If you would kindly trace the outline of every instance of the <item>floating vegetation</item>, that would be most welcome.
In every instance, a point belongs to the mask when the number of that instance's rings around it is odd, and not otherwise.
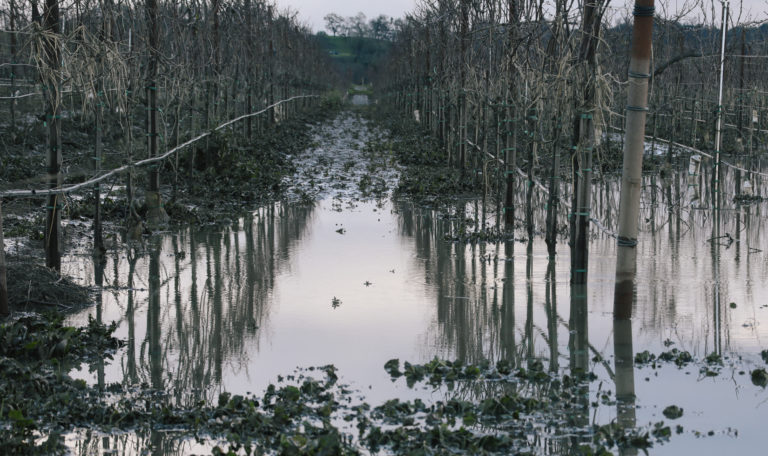
[[[679,407],[674,405],[670,405],[663,410],[663,414],[666,418],[671,419],[677,419],[683,416],[683,409]]]
[[[91,319],[85,328],[64,327],[61,317],[51,316],[29,316],[0,325],[0,394],[3,398],[0,414],[0,454],[51,454],[64,451],[60,433],[70,426],[79,423],[96,424],[102,419],[111,419],[109,414],[102,413],[108,408],[98,392],[90,388],[81,380],[74,380],[65,374],[69,367],[81,362],[107,359],[123,344],[112,336],[117,324],[104,325]],[[48,437],[43,443],[39,443],[39,433],[47,433]]]
[[[459,242],[471,244],[484,243],[491,243],[493,244],[506,242],[515,240],[514,233],[496,227],[486,228],[470,231],[466,230],[462,228],[456,234],[446,234],[444,237],[445,240],[453,242]]]
[[[179,400],[171,393],[142,386],[137,388],[116,384],[94,387],[68,376],[60,366],[107,358],[122,344],[111,335],[117,325],[104,325],[93,320],[84,328],[64,327],[59,318],[29,317],[1,326],[0,391],[4,399],[0,420],[0,453],[51,454],[64,453],[63,434],[81,426],[111,432],[135,429],[173,429],[180,437],[215,442],[214,454],[245,452],[314,455],[327,454],[352,455],[382,451],[388,454],[413,454],[429,447],[433,453],[502,454],[525,452],[529,445],[527,436],[532,430],[554,440],[575,432],[582,437],[576,445],[583,454],[607,454],[612,447],[647,448],[670,437],[672,431],[661,423],[645,428],[624,427],[614,424],[590,426],[588,418],[581,423],[577,416],[588,416],[590,407],[583,397],[584,386],[594,379],[589,376],[570,377],[553,375],[534,365],[531,369],[517,368],[506,362],[473,364],[435,359],[423,365],[405,362],[401,370],[399,360],[390,360],[383,367],[394,380],[404,376],[409,388],[421,383],[444,392],[445,397],[432,403],[392,399],[374,407],[351,399],[352,391],[340,383],[335,366],[304,369],[267,387],[262,396],[221,393],[215,402]],[[462,397],[463,387],[487,392]]]
[[[693,358],[689,352],[679,350],[676,348],[671,349],[673,350],[663,352],[657,356],[647,351],[647,350],[636,354],[634,360],[636,364],[640,365],[653,364],[657,361],[671,362],[675,364],[679,367],[682,367],[694,361]]]
[[[45,361],[55,359],[73,361],[82,361],[100,359],[121,346],[123,343],[111,336],[117,326],[115,322],[107,327],[90,318],[87,327],[81,328],[63,326],[63,317],[52,315],[42,316],[26,316],[12,322],[0,325],[0,356],[19,361]]]
[[[740,205],[748,205],[758,203],[765,201],[765,199],[759,195],[754,195],[744,193],[736,195],[733,199],[733,202]]]
[[[365,438],[366,445],[373,451],[385,448],[396,454],[408,454],[421,448],[434,448],[436,454],[466,453],[473,454],[530,454],[528,438],[531,431],[539,434],[538,438],[561,440],[565,446],[574,444],[573,450],[581,454],[610,454],[611,448],[649,448],[655,443],[667,441],[671,434],[670,428],[662,423],[651,424],[647,427],[619,426],[616,422],[605,425],[589,425],[589,418],[582,420],[578,417],[589,417],[590,407],[584,396],[588,384],[598,378],[592,375],[560,376],[543,371],[542,366],[533,364],[531,369],[516,367],[504,361],[492,365],[486,361],[476,365],[435,359],[421,366],[405,362],[401,368],[399,359],[393,359],[384,364],[384,368],[394,380],[403,377],[411,389],[421,382],[436,388],[447,388],[446,399],[429,405],[418,399],[406,403],[395,399],[373,409],[372,418],[384,424],[370,430]],[[468,391],[485,391],[468,400],[459,392]],[[566,436],[580,435],[575,444]]]
[[[765,388],[768,384],[768,372],[762,368],[752,370],[751,375],[751,380],[754,385],[759,386]]]

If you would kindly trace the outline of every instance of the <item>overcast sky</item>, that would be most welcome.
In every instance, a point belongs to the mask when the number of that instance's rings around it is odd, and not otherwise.
[[[288,7],[299,13],[300,21],[308,25],[315,31],[323,30],[325,26],[324,16],[330,13],[336,13],[344,17],[352,16],[362,11],[369,20],[381,14],[396,18],[403,16],[414,9],[417,0],[275,0],[281,9]],[[768,0],[743,0],[745,8],[749,8],[751,12],[750,17],[754,20],[768,20]],[[657,9],[661,9],[662,4],[668,5],[672,8],[682,7],[686,3],[690,4],[697,0],[656,0]],[[635,0],[611,0],[612,9],[625,9],[627,4],[633,5]],[[737,9],[742,0],[731,0],[732,9]],[[704,0],[708,5],[713,0]],[[672,13],[667,6],[667,14]],[[734,11],[733,17],[738,13]],[[719,1],[715,0],[718,5]]]

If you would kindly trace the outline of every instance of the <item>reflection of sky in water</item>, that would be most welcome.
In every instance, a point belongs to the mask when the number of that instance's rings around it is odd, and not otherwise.
[[[569,368],[570,298],[567,251],[561,247],[553,290],[548,293],[546,245],[534,241],[529,264],[525,243],[516,243],[513,262],[505,261],[505,246],[465,246],[441,241],[449,226],[429,212],[402,205],[363,203],[340,210],[328,200],[315,207],[286,207],[260,211],[246,227],[164,237],[158,259],[160,275],[160,338],[163,387],[225,389],[232,392],[261,391],[270,381],[299,367],[335,363],[343,377],[375,403],[394,396],[411,397],[430,393],[409,390],[390,381],[382,367],[389,358],[423,362],[435,356],[470,359],[516,357],[521,363],[529,353],[550,367],[550,340],[556,340],[560,369]],[[642,235],[633,334],[633,351],[662,352],[666,338],[700,358],[713,351],[715,320],[712,250],[707,242],[708,233],[697,227],[706,213],[694,211],[687,223],[692,227],[679,242],[666,231]],[[700,378],[697,367],[635,370],[638,425],[663,420],[661,409],[673,403],[687,410],[682,422],[687,429],[722,433],[730,426],[739,429],[739,436],[697,439],[676,436],[653,454],[675,454],[684,445],[707,453],[736,445],[746,449],[761,436],[760,418],[765,416],[763,391],[751,384],[747,375],[732,374],[727,362],[722,375],[716,379]],[[766,262],[759,254],[747,255],[746,244],[720,248],[721,339],[724,356],[743,355],[747,366],[757,365],[767,328],[761,324]],[[105,370],[105,382],[121,382],[135,363],[136,379],[152,384],[148,324],[149,254],[136,259],[134,278],[133,324],[128,316],[126,280],[130,263],[123,255],[117,259],[118,287],[103,292],[103,319],[120,321],[119,337],[134,339]],[[615,256],[611,238],[596,238],[591,245],[589,301],[589,367],[607,381],[603,389],[611,389],[608,369],[613,369],[613,272]],[[615,408],[600,407],[595,418],[601,423],[615,418]],[[115,263],[107,264],[105,285],[115,285]],[[70,271],[80,269],[85,259],[75,256],[64,267]],[[88,309],[72,319],[80,324],[97,309]],[[607,368],[592,359],[597,352],[607,359]],[[332,297],[342,300],[339,308],[331,308]],[[505,309],[505,299],[515,308],[512,316]],[[548,318],[548,309],[556,310],[556,322]]]
[[[574,334],[567,245],[560,243],[553,283],[547,279],[548,260],[545,242],[536,239],[528,256],[525,243],[516,243],[512,254],[503,245],[467,246],[442,241],[452,222],[406,204],[358,202],[355,207],[326,200],[315,206],[279,206],[258,211],[252,219],[220,231],[183,232],[159,238],[161,250],[136,256],[132,293],[126,289],[131,261],[123,253],[107,263],[102,319],[120,321],[118,337],[133,339],[104,370],[105,382],[122,382],[126,378],[163,388],[206,389],[211,398],[221,389],[236,392],[259,392],[279,375],[289,374],[298,366],[336,364],[343,379],[359,389],[373,404],[392,397],[441,397],[443,392],[409,391],[401,382],[391,383],[382,366],[390,358],[423,362],[435,357],[477,359],[511,357],[524,364],[531,355],[549,368],[552,349],[556,348],[558,368],[566,373],[574,364]],[[672,403],[686,409],[681,423],[687,431],[716,431],[716,436],[698,439],[688,432],[653,450],[652,454],[713,454],[734,448],[749,450],[761,443],[768,395],[749,381],[749,370],[761,364],[759,350],[768,346],[765,321],[768,271],[763,252],[768,248],[760,238],[762,216],[723,211],[723,232],[739,233],[740,242],[718,247],[720,259],[713,262],[710,211],[686,210],[670,224],[662,192],[651,214],[651,195],[643,195],[645,222],[639,248],[637,292],[632,329],[632,351],[662,352],[666,339],[700,359],[716,349],[717,339],[727,364],[719,378],[701,377],[697,367],[637,368],[634,374],[638,425],[665,420],[660,411]],[[587,291],[589,352],[584,359],[603,381],[591,383],[593,401],[599,388],[613,391],[613,307],[615,250],[613,238],[601,234],[591,242],[590,281]],[[154,261],[159,272],[159,312],[150,313],[148,272]],[[615,189],[610,186],[595,192],[597,216],[609,223],[616,204],[598,200]],[[63,267],[68,274],[93,269],[86,257],[69,257]],[[600,406],[593,417],[602,424],[616,418],[616,406]],[[71,319],[81,324],[98,309],[87,309]],[[95,382],[97,374],[83,371],[77,375]],[[473,204],[466,205],[464,217],[474,218]],[[738,438],[723,435],[729,427],[738,429]],[[730,368],[733,357],[743,357],[742,365]],[[714,311],[716,296],[721,304],[719,317]],[[598,353],[607,361],[604,365],[593,360]],[[336,309],[331,306],[334,296],[342,301]],[[691,187],[680,198],[692,198]]]

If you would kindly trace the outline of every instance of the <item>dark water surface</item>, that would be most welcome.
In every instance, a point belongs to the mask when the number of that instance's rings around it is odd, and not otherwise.
[[[143,248],[114,251],[105,266],[100,305],[72,316],[71,323],[86,324],[89,315],[120,322],[116,336],[129,341],[111,363],[83,368],[76,376],[91,382],[139,384],[213,400],[220,391],[261,393],[269,383],[299,367],[335,364],[342,379],[374,405],[390,398],[436,400],[456,392],[407,388],[403,381],[393,382],[382,366],[391,358],[423,363],[435,357],[470,361],[512,359],[519,365],[540,361],[548,371],[564,373],[583,366],[600,378],[590,384],[588,422],[604,424],[617,419],[642,426],[666,420],[661,411],[672,404],[683,408],[682,433],[649,450],[652,455],[759,453],[765,442],[768,392],[750,381],[750,370],[765,366],[759,351],[768,348],[768,244],[762,232],[763,206],[721,211],[721,234],[729,233],[735,241],[707,242],[714,234],[712,211],[703,208],[694,186],[666,194],[665,182],[647,186],[643,199],[644,221],[638,247],[638,273],[631,325],[613,322],[615,239],[593,226],[587,287],[571,287],[568,246],[560,243],[556,260],[549,259],[544,241],[470,245],[443,240],[462,218],[474,219],[474,200],[453,208],[451,218],[405,201],[326,196],[316,203],[281,203],[261,209],[225,228],[192,228],[153,237]],[[679,368],[671,363],[631,367],[632,354],[647,350],[656,355],[672,348],[689,351],[697,361],[714,352],[725,359],[717,377],[700,374],[701,361]],[[122,436],[105,445],[132,453],[151,447],[161,454],[183,454],[196,451],[194,442],[160,445],[136,436]],[[603,225],[611,227],[618,198],[616,183],[596,185],[594,206]],[[96,271],[88,256],[70,256],[63,262],[63,272],[92,285]],[[81,433],[69,437],[75,452],[97,452]],[[618,391],[626,399],[624,407],[600,403],[601,393]],[[540,454],[560,453],[556,445],[547,445],[532,437],[531,444]]]

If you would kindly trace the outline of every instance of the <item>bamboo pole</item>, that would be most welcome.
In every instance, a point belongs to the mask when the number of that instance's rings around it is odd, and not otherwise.
[[[739,91],[737,99],[738,103],[737,134],[736,154],[737,154],[736,162],[738,166],[743,166],[744,142],[744,128],[743,123],[745,99],[744,96],[744,68],[746,51],[745,40],[746,31],[742,27],[741,40],[741,54],[739,72]],[[742,178],[742,174],[740,170],[736,170],[735,177],[735,195],[741,196]]]
[[[714,188],[715,207],[719,209],[720,201],[721,159],[721,150],[723,115],[723,93],[724,77],[725,49],[727,26],[727,20],[729,5],[729,0],[721,0],[722,6],[721,39],[721,51],[719,73],[719,83],[715,138],[715,171],[713,176]]]
[[[618,248],[617,256],[614,318],[631,318],[631,308],[618,305],[626,300],[626,294],[631,291],[636,271],[636,252],[642,171],[642,163],[644,147],[644,135],[646,119],[651,50],[654,7],[654,0],[636,0],[634,11],[634,20],[629,72],[629,83],[624,155],[619,213]]]

